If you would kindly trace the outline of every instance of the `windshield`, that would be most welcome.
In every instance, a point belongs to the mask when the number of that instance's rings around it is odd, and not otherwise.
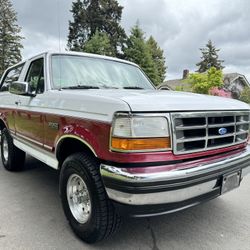
[[[95,88],[134,89],[154,89],[154,88],[148,79],[144,74],[138,67],[128,64],[111,60],[99,58],[93,58],[84,56],[62,55],[53,55],[52,58],[52,79],[54,88],[58,89],[69,88],[73,89],[76,88],[82,88],[86,89],[90,88]]]

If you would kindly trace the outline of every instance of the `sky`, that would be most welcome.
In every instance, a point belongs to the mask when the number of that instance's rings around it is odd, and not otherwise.
[[[138,20],[141,27],[144,30],[146,38],[152,35],[157,41],[164,52],[168,69],[166,80],[170,79],[181,78],[184,69],[189,69],[191,73],[197,70],[196,63],[200,61],[201,53],[199,49],[205,46],[205,45],[210,38],[217,48],[222,49],[219,53],[219,58],[224,60],[224,73],[233,72],[237,72],[245,75],[250,82],[250,0],[211,0],[207,1],[195,0],[118,0],[119,4],[124,7],[121,24],[128,34],[133,24],[134,26]],[[23,42],[24,48],[22,52],[24,59],[32,56],[40,52],[51,50],[66,49],[68,30],[68,23],[72,16],[70,11],[73,0],[12,0],[14,7],[18,14],[18,23],[22,28],[22,35],[26,38]]]

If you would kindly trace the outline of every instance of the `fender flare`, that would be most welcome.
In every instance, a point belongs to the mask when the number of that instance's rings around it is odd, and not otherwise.
[[[65,135],[63,135],[57,140],[55,148],[56,157],[57,155],[59,147],[60,149],[60,144],[66,139],[68,138],[77,140],[84,144],[95,156],[96,158],[97,156],[97,155],[95,151],[91,145],[83,139],[80,137],[75,135],[67,134]]]

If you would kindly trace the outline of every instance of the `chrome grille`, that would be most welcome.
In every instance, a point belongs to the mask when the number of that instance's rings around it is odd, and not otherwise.
[[[248,138],[249,129],[250,121],[250,114],[248,111],[244,112],[243,111],[227,112],[223,111],[221,112],[208,112],[172,113],[171,115],[173,131],[173,149],[175,154],[181,154],[204,151],[212,149],[216,149],[235,145],[246,142]]]

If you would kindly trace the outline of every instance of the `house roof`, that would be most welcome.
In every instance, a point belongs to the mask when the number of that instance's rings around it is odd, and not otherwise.
[[[250,84],[245,76],[241,74],[234,72],[236,73],[228,73],[224,74],[224,83],[230,83],[234,81],[239,78],[242,78],[246,85],[248,85],[250,88]]]

